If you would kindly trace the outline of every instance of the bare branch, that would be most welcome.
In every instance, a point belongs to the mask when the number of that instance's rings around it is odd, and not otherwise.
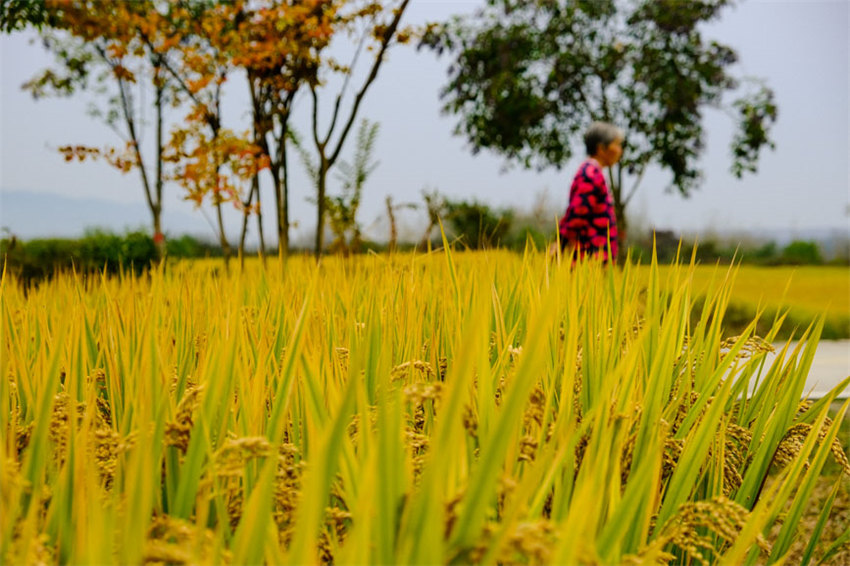
[[[643,178],[646,169],[646,165],[644,163],[640,168],[638,172],[636,180],[631,189],[626,197],[623,201],[623,208],[627,207],[632,198],[636,192]]]
[[[312,115],[312,132],[314,141],[320,152],[322,159],[324,156],[325,143],[319,141],[318,128],[318,97],[314,85],[310,84],[310,89],[313,102]]]
[[[150,184],[148,178],[140,148],[139,140],[135,128],[135,119],[133,113],[133,105],[126,91],[126,82],[119,74],[113,73],[117,80],[122,111],[127,125],[131,143],[134,149],[138,166],[142,179],[146,200],[150,209],[154,210],[155,206],[151,192]],[[95,44],[95,48],[99,54],[110,67],[113,70],[119,65],[110,59],[102,45]]]
[[[356,48],[350,65],[342,86],[336,98],[334,109],[330,125],[328,129],[327,134],[324,140],[324,145],[328,144],[336,125],[342,100],[347,89],[354,71],[358,58],[364,47],[368,38],[368,25],[364,30],[363,34]],[[376,19],[372,17],[372,23]]]
[[[354,121],[358,110],[368,88],[376,78],[385,53],[397,29],[404,11],[410,0],[403,0],[402,4],[396,10],[392,21],[385,31],[381,43],[380,49],[374,60],[370,74],[356,95],[351,111],[346,124],[338,141],[336,148],[328,160],[328,164],[333,164],[340,154],[343,144]]]

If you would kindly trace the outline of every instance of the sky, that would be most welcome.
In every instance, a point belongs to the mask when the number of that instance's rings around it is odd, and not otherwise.
[[[745,232],[751,230],[803,231],[822,227],[850,232],[850,0],[818,1],[744,0],[726,9],[720,19],[703,28],[704,39],[723,42],[738,51],[737,77],[761,77],[775,92],[780,115],[772,133],[777,149],[761,154],[758,173],[737,180],[729,171],[733,119],[720,109],[705,111],[706,149],[699,162],[705,176],[699,189],[688,198],[668,192],[669,174],[650,169],[629,209],[631,225],[693,233]],[[0,225],[23,237],[73,234],[98,224],[116,230],[150,224],[137,172],[124,175],[101,162],[66,163],[55,148],[68,143],[96,145],[120,144],[114,132],[85,113],[94,93],[80,93],[71,98],[35,100],[19,86],[52,61],[30,31],[0,37]],[[387,230],[383,202],[391,194],[395,202],[422,202],[421,191],[435,189],[453,198],[476,199],[495,207],[529,209],[544,193],[554,216],[563,211],[571,178],[582,156],[576,156],[560,170],[537,171],[508,166],[500,155],[483,152],[474,156],[465,140],[452,134],[457,118],[442,113],[440,95],[451,58],[399,45],[390,53],[358,114],[381,125],[374,155],[380,163],[365,185],[359,221],[377,239]],[[212,237],[210,210],[198,211],[183,199],[177,186],[168,186],[165,202],[165,234],[189,232]],[[293,162],[291,211],[297,223],[291,238],[308,241],[315,224],[315,206],[307,201],[313,192],[299,162]],[[450,14],[473,12],[484,0],[413,0],[404,21],[411,23],[445,20]],[[235,79],[226,89],[225,124],[238,130],[248,127],[246,86]],[[296,124],[306,135],[310,105],[306,96],[297,101]],[[425,222],[423,210],[402,213],[410,234]],[[266,191],[266,235],[274,233],[270,192]],[[350,160],[356,141],[350,135],[342,155]],[[236,238],[237,215],[232,212],[228,226],[232,241]],[[340,190],[335,179],[328,191]]]

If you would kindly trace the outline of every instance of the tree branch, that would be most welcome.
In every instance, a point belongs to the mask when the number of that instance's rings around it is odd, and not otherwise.
[[[368,33],[364,30],[363,35],[359,41],[347,73],[340,91],[336,99],[333,113],[330,125],[326,136],[324,140],[325,145],[329,142],[336,125],[342,100],[350,82],[357,61],[368,38]],[[373,23],[375,18],[373,17]]]
[[[628,194],[623,201],[623,208],[627,207],[632,198],[636,192],[638,187],[643,179],[644,173],[646,169],[646,165],[645,164],[640,167],[638,174],[634,184]]]
[[[318,127],[318,97],[314,85],[310,84],[310,89],[313,102],[312,115],[312,133],[315,144],[320,153],[320,158],[323,159],[324,155],[325,144],[319,140]]]
[[[156,86],[156,111],[157,115],[156,134],[157,157],[156,176],[156,205],[159,213],[161,209],[162,201],[163,177],[163,144],[162,140],[163,126],[162,98],[164,87],[160,86]]]
[[[336,148],[328,160],[328,164],[333,164],[340,154],[343,144],[354,121],[358,110],[367,89],[376,78],[385,53],[397,29],[404,11],[411,0],[404,0],[397,10],[392,21],[385,31],[384,36],[382,40],[380,49],[374,60],[371,71],[367,79],[357,94],[346,124],[338,141]]]
[[[145,44],[156,57],[161,66],[171,75],[178,85],[181,90],[196,104],[205,108],[205,118],[208,124],[216,135],[220,127],[218,118],[209,111],[209,106],[200,100],[191,90],[180,75],[176,71],[166,57],[160,53],[158,53],[152,43],[147,36],[138,26],[136,29]]]
[[[127,125],[131,143],[135,152],[137,164],[139,168],[142,179],[146,200],[151,211],[155,211],[155,207],[152,197],[149,181],[147,177],[147,173],[144,166],[144,161],[140,149],[139,141],[135,129],[135,120],[133,116],[132,103],[128,98],[126,91],[125,81],[118,75],[114,73],[115,68],[119,65],[113,62],[108,56],[103,46],[95,44],[95,48],[99,54],[110,67],[118,82],[118,89],[120,97],[122,111]]]

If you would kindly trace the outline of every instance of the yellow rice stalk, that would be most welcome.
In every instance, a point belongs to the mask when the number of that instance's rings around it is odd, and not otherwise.
[[[814,323],[796,347],[781,347],[770,365],[765,360],[782,319],[762,338],[751,327],[733,336],[722,323],[738,271],[685,264],[608,269],[553,263],[531,249],[522,256],[500,251],[460,252],[451,250],[422,254],[289,260],[283,270],[249,262],[244,272],[225,273],[209,261],[170,263],[141,277],[65,274],[27,290],[6,273],[0,283],[0,543],[3,563],[337,563],[700,564],[780,561],[794,543],[802,506],[829,458],[850,475],[829,409],[847,381],[825,400],[801,407],[805,382],[822,326]]]

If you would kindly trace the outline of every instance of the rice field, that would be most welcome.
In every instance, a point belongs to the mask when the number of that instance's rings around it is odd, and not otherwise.
[[[767,330],[777,314],[787,314],[787,320],[779,334],[784,339],[796,331],[798,336],[815,318],[824,316],[823,337],[827,339],[850,339],[850,270],[845,266],[764,267],[745,265],[738,268],[731,292],[730,306],[726,314],[727,327],[744,328],[761,311],[764,315],[758,328]],[[698,265],[694,271],[694,290],[698,293],[705,293],[724,268],[707,265]],[[666,279],[670,267],[663,265],[658,268],[662,280]],[[645,284],[649,276],[648,266],[640,270],[641,279]]]
[[[755,320],[734,337],[721,324],[740,273],[720,268],[708,284],[693,265],[568,269],[535,254],[442,252],[324,259],[318,267],[308,258],[292,258],[282,274],[277,264],[226,273],[215,263],[177,263],[138,278],[63,275],[27,291],[6,274],[0,283],[2,346],[0,392],[0,553],[5,564],[261,564],[462,564],[466,563],[641,564],[778,563],[793,552],[801,563],[835,563],[848,555],[849,529],[834,529],[850,468],[838,437],[850,401],[835,401],[850,379],[815,403],[801,398],[823,320],[808,327],[795,348],[784,347],[770,365],[764,361],[780,325],[757,337]],[[830,482],[816,521],[800,531],[808,500]]]

